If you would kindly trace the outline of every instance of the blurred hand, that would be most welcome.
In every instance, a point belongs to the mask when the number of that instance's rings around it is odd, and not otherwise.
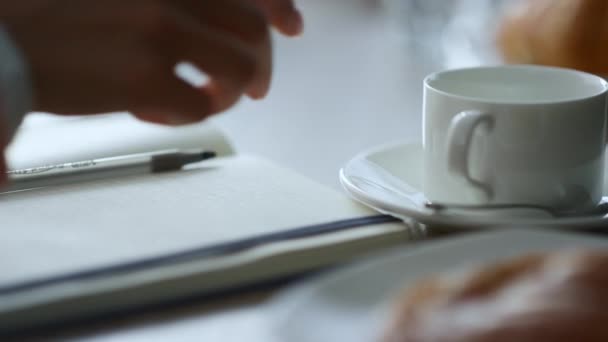
[[[295,6],[292,0],[250,0],[250,2],[263,11],[269,21],[273,25],[283,33],[291,36],[296,35],[301,33],[303,28],[303,20],[301,15]]]
[[[302,18],[291,0],[22,0],[14,3],[6,0],[0,4],[0,19],[24,54],[30,65],[34,90],[35,110],[66,114],[92,114],[102,112],[128,110],[143,120],[167,124],[182,124],[198,121],[230,107],[244,94],[256,99],[264,97],[268,91],[271,77],[271,44],[268,27],[273,24],[281,33],[294,36],[302,31]],[[207,74],[210,80],[204,87],[196,89],[174,75],[174,66],[181,61],[191,62]]]

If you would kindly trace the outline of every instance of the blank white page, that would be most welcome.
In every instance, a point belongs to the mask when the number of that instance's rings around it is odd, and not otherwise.
[[[232,147],[220,130],[208,121],[180,127],[169,127],[140,121],[127,113],[113,113],[104,115],[83,117],[58,117],[40,113],[29,115],[6,151],[7,160],[11,168],[23,168],[108,157],[170,149],[206,149],[215,151],[219,155],[224,156],[233,154]]]
[[[344,195],[288,170],[261,159],[236,156],[203,163],[187,170],[167,174],[145,175],[8,194],[0,196],[0,286],[61,273],[133,260],[301,226],[375,214],[370,210],[355,203]]]

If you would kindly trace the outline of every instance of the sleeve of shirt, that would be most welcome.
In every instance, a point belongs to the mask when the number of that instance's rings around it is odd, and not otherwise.
[[[0,137],[0,142],[9,142],[26,114],[33,109],[33,92],[28,65],[23,55],[6,30],[0,24],[0,132],[3,136]]]

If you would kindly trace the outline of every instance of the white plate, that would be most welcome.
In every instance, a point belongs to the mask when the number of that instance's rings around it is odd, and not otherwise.
[[[427,201],[422,190],[423,163],[422,158],[422,145],[413,143],[401,143],[384,146],[363,152],[347,163],[340,171],[340,181],[347,192],[355,199],[381,212],[405,219],[413,219],[421,223],[445,227],[466,229],[505,225],[550,225],[563,228],[589,228],[608,225],[608,215],[605,210],[600,214],[557,218],[537,209],[503,209],[476,211],[435,211],[424,206]],[[608,199],[604,197],[602,208],[608,205]],[[604,194],[608,193],[604,188]]]
[[[571,233],[536,230],[512,229],[471,234],[446,240],[424,243],[397,251],[392,254],[373,261],[337,272],[312,282],[289,289],[278,296],[272,307],[273,320],[277,323],[276,332],[280,341],[301,342],[338,341],[361,342],[376,342],[390,319],[390,308],[389,301],[404,287],[426,275],[456,268],[473,263],[484,262],[519,255],[527,252],[577,247],[593,247],[608,248],[608,239]]]

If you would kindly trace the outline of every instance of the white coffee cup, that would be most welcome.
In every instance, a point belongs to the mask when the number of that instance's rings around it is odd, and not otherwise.
[[[466,204],[528,204],[567,209],[575,209],[597,205],[602,196],[604,173],[604,152],[606,137],[606,101],[608,85],[602,78],[582,72],[560,68],[521,65],[509,66],[482,67],[443,71],[429,75],[424,81],[423,130],[424,162],[424,193],[431,202]]]

